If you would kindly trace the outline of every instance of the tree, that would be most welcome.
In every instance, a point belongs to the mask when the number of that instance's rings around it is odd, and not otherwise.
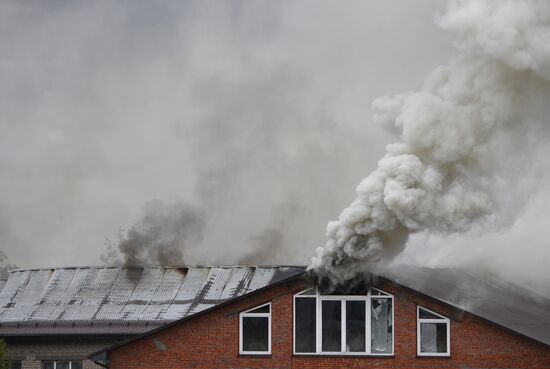
[[[0,339],[0,369],[9,369],[10,367],[10,363],[8,359],[7,360],[8,349],[7,344],[4,339]]]

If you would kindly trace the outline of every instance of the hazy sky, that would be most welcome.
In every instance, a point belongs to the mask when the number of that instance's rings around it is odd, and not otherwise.
[[[443,1],[226,1],[49,1],[4,1],[0,3],[0,248],[15,265],[34,266],[98,264],[106,239],[116,240],[120,228],[126,230],[139,219],[152,199],[171,205],[183,202],[201,211],[206,221],[203,236],[183,251],[189,263],[234,263],[258,249],[267,248],[266,262],[307,263],[316,248],[324,243],[325,224],[353,199],[356,184],[372,170],[392,137],[371,121],[370,103],[375,97],[417,89],[430,70],[448,60],[452,52],[451,39],[432,22],[435,15],[446,7]],[[513,229],[484,239],[483,243],[512,245],[524,234],[533,234],[535,261],[549,261],[540,213],[545,212],[549,197],[540,192],[533,206],[528,206]],[[439,240],[417,237],[401,258],[420,263],[457,261],[445,255],[462,243],[481,245],[477,236]],[[495,258],[493,251],[476,246],[477,260]],[[512,264],[513,256],[508,256],[498,265]]]

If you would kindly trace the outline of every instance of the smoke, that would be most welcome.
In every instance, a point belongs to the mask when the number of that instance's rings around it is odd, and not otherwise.
[[[387,147],[385,156],[379,161],[376,169],[357,186],[357,198],[341,214],[338,220],[327,225],[328,239],[324,247],[318,248],[310,266],[320,277],[326,277],[335,283],[351,280],[366,270],[370,263],[388,260],[403,250],[411,234],[426,232],[441,236],[474,232],[478,234],[510,226],[526,200],[518,185],[528,182],[530,165],[537,153],[537,146],[546,134],[548,103],[550,99],[550,4],[543,1],[450,1],[447,12],[437,19],[438,26],[453,35],[457,53],[447,65],[440,66],[430,73],[420,90],[395,96],[376,99],[372,104],[374,121],[386,127],[400,139]]]
[[[201,213],[187,204],[181,203],[167,205],[160,201],[152,201],[145,206],[143,218],[124,235],[120,235],[116,250],[113,242],[108,242],[106,253],[101,255],[102,262],[109,265],[122,265],[128,267],[150,265],[175,266],[184,265],[184,251],[188,243],[196,243],[202,236],[205,220]]]
[[[417,85],[426,71],[447,58],[448,49],[432,23],[433,13],[441,6],[439,0],[366,2],[302,1],[243,1],[167,0],[160,3],[73,1],[69,2],[11,1],[0,1],[0,133],[0,244],[13,262],[19,265],[86,265],[98,263],[105,237],[113,240],[114,259],[118,253],[117,227],[128,230],[141,222],[142,206],[154,198],[169,204],[188,202],[207,219],[201,241],[187,242],[182,252],[186,263],[234,263],[270,243],[280,248],[265,256],[264,263],[307,263],[314,245],[321,243],[326,220],[351,198],[344,190],[358,182],[360,173],[373,167],[389,136],[368,120],[368,101],[381,94]],[[299,209],[281,223],[278,211],[293,202]],[[278,237],[260,237],[272,233],[284,235],[284,245],[273,241]]]
[[[284,260],[285,245],[289,243],[286,237],[287,230],[291,227],[290,223],[295,220],[300,212],[297,202],[293,203],[288,202],[279,206],[272,211],[271,219],[268,225],[256,235],[252,235],[249,240],[252,246],[252,250],[244,254],[237,262],[240,265],[253,265],[269,263],[273,263],[273,260]]]
[[[17,267],[17,266],[10,263],[8,257],[1,250],[0,252],[0,278],[7,278],[10,270],[18,268]]]

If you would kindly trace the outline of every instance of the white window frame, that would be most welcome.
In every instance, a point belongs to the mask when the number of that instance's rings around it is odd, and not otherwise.
[[[41,368],[43,368],[43,362],[53,362],[54,368],[55,369],[57,369],[57,363],[60,362],[69,362],[69,369],[72,369],[72,363],[75,362],[80,362],[81,364],[82,369],[83,367],[83,365],[82,360],[43,360],[41,364]]]
[[[239,354],[244,355],[271,355],[271,335],[272,331],[271,326],[271,315],[272,311],[271,302],[265,304],[259,305],[240,313],[239,316]],[[243,317],[268,317],[268,351],[243,351]],[[269,306],[269,313],[251,313],[251,311],[264,307],[265,306]]]
[[[366,295],[321,295],[317,288],[314,294],[305,295],[304,293],[311,290],[311,288],[300,292],[294,295],[293,306],[293,355],[338,355],[361,356],[393,356],[395,343],[394,296],[378,288],[370,287]],[[371,343],[371,319],[372,299],[383,298],[391,300],[392,308],[392,345],[390,353],[372,353]],[[296,299],[300,298],[315,298],[316,302],[316,352],[296,352]],[[365,338],[366,352],[350,352],[346,351],[346,301],[365,301],[365,308],[366,312],[365,323]],[[341,351],[322,351],[322,301],[341,301]],[[373,290],[381,293],[381,295],[372,295]]]
[[[417,356],[421,356],[428,357],[432,356],[445,357],[449,357],[451,354],[450,331],[451,329],[450,319],[442,315],[424,307],[417,304]],[[447,344],[447,352],[443,353],[434,352],[436,353],[421,352],[421,323],[436,323],[440,324],[444,323],[446,324]],[[439,317],[440,318],[420,318],[420,311],[421,309],[426,311]]]

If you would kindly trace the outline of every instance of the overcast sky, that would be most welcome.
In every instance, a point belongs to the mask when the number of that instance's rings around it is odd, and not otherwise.
[[[377,97],[417,89],[429,71],[446,62],[452,53],[452,42],[432,21],[446,6],[441,0],[407,1],[204,1],[51,1],[2,1],[0,5],[0,248],[12,263],[22,266],[79,265],[98,264],[107,238],[116,241],[119,229],[126,230],[143,216],[146,205],[155,199],[169,205],[183,202],[200,211],[206,221],[203,235],[185,248],[184,257],[188,263],[234,263],[260,249],[267,263],[307,263],[316,248],[324,243],[325,224],[353,199],[356,184],[372,170],[393,137],[371,122],[370,102]],[[401,258],[416,263],[446,265],[458,261],[456,248],[466,247],[477,262],[514,268],[514,260],[527,253],[516,245],[527,235],[532,236],[528,252],[539,267],[550,261],[546,247],[544,213],[547,209],[546,181],[542,180],[533,202],[529,202],[512,228],[485,236],[458,236],[443,240],[417,236]],[[537,178],[545,179],[545,170],[536,170]],[[498,244],[507,252],[494,251]]]

